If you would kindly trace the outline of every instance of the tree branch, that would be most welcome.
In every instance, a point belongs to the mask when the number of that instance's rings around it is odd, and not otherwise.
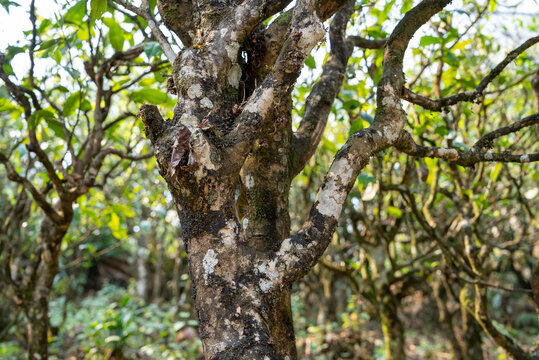
[[[351,41],[345,39],[346,26],[354,8],[355,1],[351,0],[347,5],[337,12],[330,27],[330,40],[331,48],[329,57],[323,67],[323,71],[321,77],[313,87],[311,92],[307,98],[305,105],[305,112],[297,131],[294,133],[293,148],[295,162],[291,165],[292,167],[291,172],[293,176],[297,175],[312,156],[318,145],[321,139],[335,98],[341,89],[349,57],[351,56],[353,49]]]
[[[525,127],[531,126],[535,124],[539,124],[539,113],[538,113],[522,119],[508,126],[497,129],[485,135],[474,144],[470,151],[462,152],[452,148],[431,147],[423,146],[416,144],[409,132],[403,130],[395,146],[398,150],[413,156],[422,157],[440,158],[462,166],[472,166],[479,162],[495,161],[498,162],[511,162],[522,163],[539,161],[539,153],[516,155],[508,153],[500,153],[480,152],[484,148],[490,148],[493,146],[492,141],[501,136],[516,132]]]
[[[368,49],[382,49],[386,43],[388,39],[375,40],[377,39],[368,39],[358,36],[350,36],[349,38],[353,43],[355,47],[358,47]]]
[[[161,46],[165,55],[171,64],[173,64],[176,57],[176,54],[165,36],[161,31],[158,26],[153,16],[148,9],[143,9],[135,6],[126,1],[122,0],[112,0],[127,9],[140,16],[145,20],[150,28],[152,34],[154,38]]]
[[[402,91],[401,98],[407,101],[415,104],[432,111],[440,111],[449,106],[464,101],[473,101],[483,94],[483,92],[489,83],[490,83],[502,72],[504,68],[520,54],[538,42],[539,42],[539,36],[536,36],[529,39],[508,54],[505,59],[501,62],[484,78],[481,81],[474,90],[464,92],[445,98],[434,100],[424,96],[414,93],[409,88],[404,87]]]
[[[234,170],[244,162],[237,157],[245,157],[254,140],[264,132],[268,125],[269,119],[290,112],[288,97],[293,89],[293,85],[300,73],[305,60],[313,48],[324,36],[323,26],[315,11],[313,0],[304,0],[299,2],[295,8],[290,28],[282,49],[272,72],[268,74],[262,84],[255,91],[244,107],[242,112],[237,119],[235,129],[226,135],[224,142],[230,146],[226,151],[229,156],[224,157],[230,162],[227,166]]]
[[[57,223],[63,223],[63,218],[60,214],[56,212],[53,207],[42,195],[33,185],[27,178],[23,177],[18,174],[9,160],[4,154],[0,152],[0,162],[4,164],[7,174],[9,180],[22,184],[30,193],[36,202],[38,206],[42,209],[47,216]]]
[[[409,42],[414,33],[435,14],[444,8],[451,0],[424,0],[406,14],[393,31],[387,43],[384,57],[382,78],[378,85],[376,115],[372,126],[350,136],[344,146],[338,151],[319,191],[308,218],[300,230],[290,238],[284,240],[279,249],[270,260],[263,260],[266,269],[279,269],[277,278],[272,278],[272,271],[267,273],[272,285],[264,287],[269,289],[276,285],[283,286],[302,276],[316,263],[327,247],[334,231],[344,203],[361,169],[367,165],[371,156],[382,150],[386,149],[397,139],[404,124],[405,114],[400,103],[399,91],[404,83],[403,70],[403,57]]]

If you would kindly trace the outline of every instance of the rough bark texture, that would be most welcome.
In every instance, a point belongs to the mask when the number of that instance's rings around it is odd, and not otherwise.
[[[380,312],[380,317],[384,339],[385,358],[388,360],[402,360],[406,359],[404,338],[404,329],[402,323],[399,318],[398,315],[399,300],[394,296],[390,294],[389,289],[386,289],[386,295],[381,297],[380,307],[379,314]]]
[[[30,288],[32,292],[24,301],[22,305],[28,320],[27,332],[28,356],[29,359],[43,360],[48,358],[49,307],[49,299],[53,281],[59,269],[58,266],[59,253],[62,240],[69,226],[69,222],[59,227],[46,217],[41,224],[40,238],[43,245],[41,253],[41,258],[38,265],[35,278],[34,283]]]
[[[305,274],[315,265],[330,241],[344,202],[360,171],[368,162],[371,156],[395,143],[404,125],[406,116],[400,103],[400,96],[403,85],[402,58],[410,39],[418,28],[451,1],[425,0],[406,14],[385,43],[384,72],[378,87],[378,109],[372,127],[352,135],[342,149],[337,153],[305,223],[297,233],[290,234],[288,191],[293,177],[300,172],[318,145],[333,101],[341,86],[347,61],[357,40],[345,38],[345,29],[354,5],[351,1],[334,16],[330,32],[331,51],[318,84],[313,87],[299,129],[294,131],[291,124],[291,91],[308,55],[324,36],[322,21],[337,11],[345,1],[322,1],[302,0],[266,28],[261,22],[287,5],[288,1],[219,2],[219,9],[214,2],[199,1],[194,9],[192,18],[197,27],[194,37],[174,60],[173,80],[178,97],[173,119],[164,121],[156,107],[144,104],[140,112],[147,136],[152,142],[161,174],[167,182],[176,204],[184,236],[204,352],[207,359],[296,359],[289,294],[292,283]],[[171,19],[180,19],[183,4],[176,0],[177,12],[163,0],[160,6],[166,24],[179,35],[186,32]],[[394,316],[388,316],[388,329],[398,331]],[[380,43],[368,43],[369,46],[380,47]]]

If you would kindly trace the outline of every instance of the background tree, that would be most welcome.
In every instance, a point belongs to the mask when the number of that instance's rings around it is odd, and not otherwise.
[[[134,122],[126,123],[125,119],[134,118],[133,103],[120,96],[127,88],[134,92],[130,98],[154,99],[157,103],[166,101],[166,96],[157,90],[135,89],[146,76],[163,68],[163,62],[150,63],[155,53],[155,47],[147,36],[136,47],[134,37],[122,29],[114,17],[103,18],[100,26],[94,27],[95,16],[86,17],[86,1],[78,1],[56,22],[38,18],[33,0],[28,11],[32,25],[29,45],[11,46],[0,57],[0,78],[4,81],[3,91],[2,106],[4,121],[11,126],[3,128],[3,142],[0,158],[5,170],[5,176],[12,184],[3,189],[8,205],[3,210],[7,220],[2,226],[1,269],[2,292],[26,316],[28,323],[27,338],[29,359],[47,359],[49,322],[48,305],[53,281],[59,270],[59,259],[62,243],[73,221],[77,221],[88,202],[95,193],[94,187],[104,187],[110,178],[128,169],[130,161],[148,158]],[[114,235],[120,238],[125,236],[121,227],[122,208],[118,203],[113,211],[102,210],[98,216],[105,217]],[[28,72],[16,81],[12,66],[16,54],[26,52],[31,60]],[[42,220],[38,228],[24,228],[32,212]],[[45,66],[47,71],[37,73],[36,68]],[[139,24],[134,22],[131,27],[136,28]]]

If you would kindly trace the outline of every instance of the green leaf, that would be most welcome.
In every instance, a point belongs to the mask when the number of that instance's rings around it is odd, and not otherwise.
[[[366,185],[366,184],[375,182],[375,177],[371,175],[362,173],[357,178],[357,182],[360,184]]]
[[[94,21],[101,18],[101,17],[107,9],[107,0],[90,0],[90,6],[91,10],[90,13],[90,17],[91,21]]]
[[[17,108],[9,99],[5,98],[0,98],[0,112],[7,112],[12,110],[16,110]]]
[[[74,4],[67,12],[64,16],[64,21],[77,24],[81,24],[83,19],[87,13],[86,5],[87,1],[85,0],[80,0]]]
[[[144,51],[148,58],[151,58],[162,53],[162,49],[158,42],[154,42],[156,41],[152,41],[147,43],[144,45]]]
[[[149,0],[150,10],[152,14],[154,13],[157,2],[157,0]]]
[[[309,56],[305,62],[305,66],[306,65],[311,69],[317,68],[316,67],[316,63],[314,57],[311,55],[309,55]]]
[[[102,20],[105,25],[110,29],[108,34],[111,44],[116,51],[122,51],[125,39],[124,35],[124,31],[115,19],[111,18],[103,18]]]
[[[112,207],[115,213],[120,214],[127,217],[134,217],[136,214],[132,209],[130,206],[122,204],[113,204]]]
[[[494,9],[495,11],[497,5],[497,1],[495,0],[490,0],[489,3],[489,12],[494,12]]]
[[[120,307],[125,307],[125,306],[129,301],[131,297],[130,295],[124,295],[120,301]]]
[[[501,163],[497,163],[494,169],[493,169],[491,174],[492,182],[496,182],[498,176],[502,168],[503,164],[503,163],[499,162]]]
[[[60,50],[61,49],[56,49],[53,55],[53,57],[57,64],[61,64],[60,63],[62,59],[62,54]]]
[[[6,11],[9,15],[9,6],[12,6],[17,7],[21,5],[17,3],[12,1],[6,0],[0,0],[0,4]]]
[[[443,60],[450,65],[454,67],[458,67],[459,65],[459,61],[458,57],[454,55],[451,51],[448,51],[444,53],[444,55]]]
[[[54,115],[51,111],[47,110],[37,110],[30,116],[29,121],[29,125],[30,129],[34,129],[38,126],[42,119],[53,119]]]
[[[8,62],[17,54],[26,52],[26,47],[8,46],[5,53],[6,53],[5,61]]]
[[[45,120],[48,126],[48,128],[52,130],[55,134],[57,136],[63,139],[65,139],[65,135],[63,129],[63,123],[58,120],[54,118],[46,118]]]
[[[121,232],[120,219],[118,215],[116,213],[112,212],[110,214],[110,219],[108,223],[108,225],[114,236],[117,237],[116,235]]]
[[[81,99],[81,95],[80,91],[77,91],[69,96],[66,100],[62,111],[62,115],[65,116],[70,116],[75,110],[75,109],[79,107]]]
[[[420,46],[426,46],[434,44],[440,44],[444,41],[443,40],[442,38],[426,35],[420,39]]]
[[[356,120],[351,124],[349,131],[349,135],[353,134],[354,133],[363,129],[363,121],[360,119]]]
[[[134,101],[138,103],[142,103],[149,102],[157,105],[166,102],[168,98],[167,94],[159,90],[155,89],[142,89],[137,91],[136,91],[131,94]]]
[[[402,217],[402,211],[398,208],[392,206],[388,206],[387,209],[388,214],[392,215],[393,216],[398,218]]]
[[[403,3],[403,4],[400,11],[402,15],[403,14],[407,12],[412,8],[413,2],[414,1],[409,0],[405,0]]]
[[[434,133],[439,135],[439,136],[443,138],[444,136],[448,134],[448,130],[446,126],[445,125],[441,125],[435,128]]]
[[[343,104],[343,108],[348,111],[351,111],[361,107],[361,102],[357,101],[359,100],[352,99],[352,100],[345,101]]]
[[[45,50],[50,48],[56,45],[61,41],[63,40],[57,38],[55,39],[53,39],[47,40],[42,43],[41,44],[38,50]]]
[[[47,128],[51,129],[57,137],[64,138],[63,124],[58,120],[54,118],[54,114],[48,110],[37,110],[30,116],[29,121],[29,125],[30,129],[35,129],[40,123],[44,119],[47,124]]]

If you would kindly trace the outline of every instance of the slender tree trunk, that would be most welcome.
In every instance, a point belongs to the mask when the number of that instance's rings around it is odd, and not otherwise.
[[[384,337],[385,359],[388,360],[406,360],[404,336],[404,330],[401,322],[398,316],[398,308],[399,304],[398,299],[391,294],[387,293],[381,298],[380,307],[380,318]]]
[[[48,358],[48,338],[50,322],[49,315],[49,310],[50,292],[52,288],[53,281],[58,272],[58,259],[60,250],[61,242],[67,231],[70,221],[60,226],[53,223],[49,218],[45,218],[42,223],[40,233],[42,247],[41,257],[35,273],[36,278],[35,285],[31,292],[31,297],[25,305],[28,324],[27,330],[28,358],[31,360],[44,360]]]
[[[539,258],[537,258],[534,269],[532,277],[531,285],[533,293],[534,301],[535,305],[536,313],[539,319]],[[536,340],[534,346],[534,350],[539,356],[539,335],[537,335]],[[537,243],[534,249],[534,253],[539,253],[539,243]],[[539,83],[539,75],[537,80]],[[539,96],[536,98],[539,99]],[[539,74],[539,70],[538,73]]]
[[[45,297],[41,297],[29,304],[29,308],[26,313],[28,322],[27,328],[28,354],[29,359],[48,359],[48,341],[49,317],[48,306],[49,304],[48,293]]]
[[[463,345],[462,347],[463,357],[464,360],[483,360],[482,340],[481,335],[481,329],[479,325],[473,316],[467,311],[463,309],[462,312]]]
[[[162,300],[163,288],[164,279],[163,266],[163,250],[163,239],[165,235],[164,233],[162,237],[158,237],[155,230],[152,229],[150,235],[152,238],[152,242],[153,248],[152,248],[154,259],[154,271],[153,278],[152,301],[159,304]]]
[[[147,255],[150,253],[148,249],[146,236],[142,234],[142,236],[138,238],[137,244],[136,261],[137,274],[136,285],[136,290],[138,295],[146,300],[150,299],[149,298],[148,284],[149,270],[148,272],[149,264],[149,259],[150,255]]]
[[[433,285],[433,291],[438,310],[439,320],[444,335],[449,342],[453,355],[455,360],[467,360],[464,356],[460,345],[454,333],[452,317],[447,307],[446,303],[447,299],[446,294],[441,281],[436,281]]]

